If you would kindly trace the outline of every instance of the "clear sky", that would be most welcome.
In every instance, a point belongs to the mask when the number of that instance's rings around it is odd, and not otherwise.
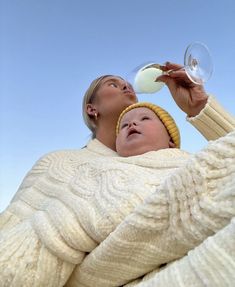
[[[162,63],[168,60],[182,64],[186,46],[193,41],[201,41],[209,47],[214,63],[214,74],[205,86],[206,90],[214,95],[229,112],[235,115],[235,94],[234,90],[235,74],[235,4],[234,0],[125,0],[92,0],[0,0],[0,132],[0,211],[7,206],[26,174],[41,156],[51,151],[62,149],[79,149],[89,140],[90,132],[84,125],[81,114],[81,105],[83,94],[92,80],[103,74],[116,74],[124,77],[134,68],[143,62],[154,61]],[[204,138],[185,120],[185,116],[175,105],[165,86],[158,94],[139,96],[139,100],[151,101],[164,107],[174,116],[181,130],[182,148],[194,153],[206,145]]]

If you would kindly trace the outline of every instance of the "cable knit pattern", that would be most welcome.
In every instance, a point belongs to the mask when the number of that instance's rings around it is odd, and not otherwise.
[[[27,175],[8,208],[0,215],[0,286],[31,286],[118,286],[128,283],[128,287],[138,284],[159,284],[159,286],[172,286],[177,274],[177,280],[184,286],[200,286],[210,273],[211,282],[228,282],[232,279],[231,269],[223,263],[234,264],[234,250],[231,242],[230,234],[234,233],[234,222],[229,223],[234,214],[235,132],[213,143],[197,155],[189,159],[189,154],[177,149],[167,149],[127,158],[122,158],[96,140],[92,140],[85,149],[70,151],[60,151],[48,154],[39,160]],[[228,118],[224,118],[222,110],[219,125],[227,125]],[[221,271],[217,277],[211,266],[220,266]],[[192,280],[187,279],[183,268],[187,268]],[[176,261],[163,269],[161,264]],[[217,246],[222,257],[213,253]],[[212,262],[208,269],[204,268],[205,262]],[[223,233],[227,241],[221,245]]]
[[[235,218],[233,218],[231,222],[224,228],[211,237],[209,237],[200,245],[188,253],[188,255],[170,265],[159,273],[155,274],[151,274],[151,278],[144,277],[142,281],[138,280],[125,286],[152,287],[158,286],[161,287],[169,286],[174,287],[182,286],[213,287],[230,287],[234,286],[235,278],[235,222]],[[233,191],[234,189],[234,181],[233,183]]]
[[[187,164],[169,175],[151,195],[128,216],[124,220],[93,252],[88,255],[80,266],[75,270],[68,286],[119,286],[133,279],[141,276],[164,264],[180,258],[208,237],[227,225],[235,214],[235,131],[225,137],[213,142],[205,149],[188,160]]]
[[[194,126],[209,140],[214,140],[218,138],[219,136],[223,136],[230,132],[234,130],[235,122],[235,118],[233,117],[228,113],[223,110],[223,109],[216,101],[211,95],[208,100],[208,102],[204,109],[196,116],[191,118],[187,117],[187,120]]]

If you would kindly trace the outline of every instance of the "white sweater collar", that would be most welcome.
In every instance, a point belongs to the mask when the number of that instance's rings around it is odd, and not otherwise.
[[[118,161],[123,162],[134,163],[138,164],[145,163],[146,165],[146,161],[149,161],[149,164],[154,161],[154,165],[158,165],[156,162],[160,160],[162,166],[163,162],[161,161],[166,161],[166,165],[175,160],[181,158],[183,161],[189,157],[189,153],[179,149],[174,148],[170,149],[164,149],[157,151],[151,151],[142,155],[133,156],[125,158],[126,157],[120,157],[117,153],[106,146],[96,139],[94,139],[89,141],[86,147],[89,151],[106,157],[118,157]]]
[[[94,139],[89,141],[86,147],[89,151],[105,156],[118,156],[118,154],[114,151],[103,144],[98,140],[96,139]]]

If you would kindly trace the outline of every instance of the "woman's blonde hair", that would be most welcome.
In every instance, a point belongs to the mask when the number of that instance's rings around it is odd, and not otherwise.
[[[89,87],[85,93],[83,99],[83,117],[84,121],[87,126],[92,132],[92,138],[95,138],[96,134],[96,124],[93,117],[89,116],[87,112],[87,104],[91,104],[93,101],[95,97],[95,95],[99,87],[101,82],[104,78],[112,76],[113,75],[104,75],[102,76],[101,76],[92,81]]]

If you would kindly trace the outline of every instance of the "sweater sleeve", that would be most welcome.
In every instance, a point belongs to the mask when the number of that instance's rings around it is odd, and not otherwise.
[[[194,127],[198,129],[201,134],[208,140],[213,140],[217,139],[222,136],[224,136],[228,133],[234,130],[235,130],[235,120],[234,116],[231,115],[216,101],[214,97],[210,96],[209,95],[208,101],[205,107],[197,116],[193,117],[187,117],[187,119]]]
[[[70,161],[69,155],[58,152],[43,157],[33,168],[28,174],[24,180],[19,190],[10,205],[1,217],[0,248],[0,286],[22,286],[26,287],[37,286],[64,286],[68,278],[76,265],[81,263],[87,253],[94,249],[97,244],[86,232],[83,228],[79,219],[80,209],[79,211],[80,202],[78,197],[75,192],[69,184],[71,170],[66,167],[66,161]]]
[[[29,190],[32,197],[34,196],[34,187],[37,181],[41,179],[49,170],[52,161],[51,159],[55,155],[52,153],[42,157],[36,162],[32,168],[27,174],[23,180],[18,190],[15,194],[13,198],[7,208],[1,213],[0,220],[0,230],[3,231],[3,229],[8,229],[19,223],[21,221],[29,216],[34,210],[33,206],[29,202],[29,204],[26,203],[24,197],[24,193]]]
[[[203,150],[189,160],[184,167],[180,168],[163,181],[154,193],[119,225],[114,232],[86,257],[82,264],[75,269],[69,281],[68,286],[120,286],[153,270],[162,265],[183,257],[191,250],[226,226],[235,214],[235,131],[226,136],[212,142]]]
[[[74,264],[63,259],[50,250],[41,240],[28,221],[25,220],[9,229],[1,234],[0,241],[0,286],[26,286],[28,287],[33,286],[64,286],[67,279],[73,270]]]
[[[219,286],[217,287],[226,286],[234,286],[235,278],[235,271],[234,273],[235,265],[235,218],[233,218],[229,224],[213,236],[208,237],[204,242],[194,249],[181,259],[173,263],[163,270],[158,273],[150,279],[144,280],[139,284],[134,284],[140,287],[150,287],[154,286],[163,287],[176,287],[180,286],[184,287],[193,286],[201,287],[205,286],[212,287]]]

